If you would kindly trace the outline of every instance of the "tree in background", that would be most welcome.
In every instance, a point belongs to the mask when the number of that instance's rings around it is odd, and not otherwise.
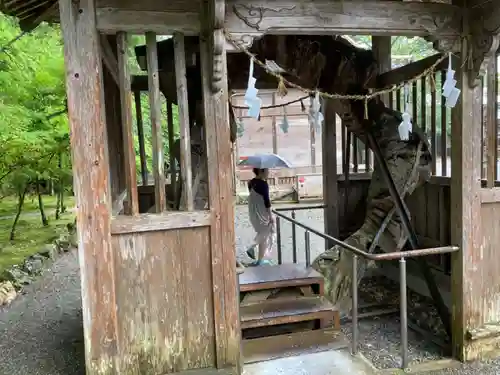
[[[63,189],[63,181],[67,181],[70,174],[69,142],[64,73],[64,63],[61,34],[58,27],[42,24],[36,30],[18,37],[21,32],[15,20],[0,13],[0,88],[0,149],[0,188],[3,196],[15,194],[18,198],[18,208],[11,232],[11,240],[15,239],[15,228],[22,210],[24,200],[27,194],[32,192],[37,194],[41,218],[44,225],[48,225],[48,219],[43,207],[42,190],[56,183]],[[66,161],[59,163],[59,159]]]
[[[57,194],[56,219],[65,211],[64,193],[71,188],[72,182],[69,134],[66,97],[63,43],[59,26],[43,23],[30,33],[22,33],[16,20],[0,13],[0,104],[0,198],[7,196],[16,196],[18,201],[18,210],[12,226],[11,239],[15,239],[15,228],[21,214],[24,201],[28,194],[36,194],[42,223],[48,225],[48,217],[44,209],[43,194],[48,192]],[[141,94],[142,116],[148,169],[152,170],[152,140],[148,96],[146,92]],[[128,52],[131,74],[146,74],[140,70],[135,57],[134,46],[145,43],[144,36],[132,36]],[[165,160],[168,160],[169,152],[167,128],[166,102],[162,95],[162,121],[164,136],[163,140]],[[134,131],[137,171],[140,172],[139,143],[136,125]],[[174,138],[179,138],[179,130],[176,105],[174,108]],[[131,108],[136,123],[135,108]]]

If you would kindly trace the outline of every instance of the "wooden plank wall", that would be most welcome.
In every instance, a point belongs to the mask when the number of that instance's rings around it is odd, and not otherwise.
[[[151,373],[163,374],[195,368],[213,367],[215,363],[214,314],[211,267],[210,234],[210,227],[123,234],[113,234],[112,239],[112,248],[116,255],[115,274],[120,276],[116,286],[117,317],[121,351],[118,357],[121,362],[120,368],[126,368],[132,373],[142,373],[146,369]],[[141,368],[146,363],[150,363],[147,367]]]

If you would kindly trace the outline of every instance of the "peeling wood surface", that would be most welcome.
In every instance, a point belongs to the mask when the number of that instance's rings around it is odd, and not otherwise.
[[[115,297],[115,258],[111,243],[110,224],[111,195],[109,181],[109,163],[107,149],[107,138],[102,91],[103,73],[101,58],[99,54],[99,37],[95,25],[95,13],[93,0],[81,0],[77,9],[71,2],[60,0],[60,5],[66,72],[66,81],[74,179],[74,187],[77,204],[77,222],[79,261],[81,265],[83,321],[87,374],[99,374],[98,369],[108,369],[110,374],[115,365],[110,359],[117,355],[117,333],[118,321]]]
[[[210,226],[214,217],[210,211],[195,211],[191,212],[171,212],[160,214],[142,214],[135,217],[121,216],[114,217],[111,223],[111,230],[112,234],[118,234],[137,233],[155,231],[161,231],[177,229]]]
[[[118,325],[120,374],[163,374],[185,370],[215,366],[214,325],[214,313],[211,270],[210,239],[210,227],[120,235],[112,236],[113,250],[116,255],[116,273],[119,277],[116,284],[116,301],[119,307],[117,315]]]

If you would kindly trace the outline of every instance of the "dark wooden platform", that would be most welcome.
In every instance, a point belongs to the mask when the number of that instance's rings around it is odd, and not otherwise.
[[[313,285],[323,285],[323,278],[318,272],[311,268],[307,268],[302,265],[294,264],[283,264],[281,265],[270,266],[250,267],[246,268],[244,273],[239,276],[240,292],[245,292],[250,291],[261,290],[269,288],[277,288],[290,286]]]
[[[328,350],[334,345],[345,347],[345,340],[339,340],[340,330],[339,314],[334,307],[323,295],[323,277],[317,272],[303,265],[291,264],[284,265],[249,267],[239,276],[240,286],[240,315],[243,343],[243,355],[246,363],[258,360],[277,358],[295,353],[308,352],[312,348]]]

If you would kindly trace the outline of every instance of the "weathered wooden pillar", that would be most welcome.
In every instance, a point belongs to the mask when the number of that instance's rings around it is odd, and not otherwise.
[[[111,198],[109,182],[109,170],[107,146],[107,136],[103,100],[103,73],[99,51],[99,37],[96,27],[96,20],[94,0],[81,0],[76,7],[73,2],[61,0],[59,4],[61,24],[64,40],[64,49],[66,69],[66,80],[74,181],[74,188],[77,204],[77,222],[79,253],[81,269],[83,318],[87,375],[91,375],[116,373],[113,359],[117,352],[117,327],[115,294],[114,257],[111,247],[110,220],[110,210]]]
[[[453,352],[455,357],[464,360],[472,359],[480,354],[471,352],[471,348],[467,342],[467,330],[481,325],[482,315],[484,291],[479,284],[483,282],[480,270],[482,266],[480,253],[481,249],[481,202],[479,197],[481,173],[481,107],[482,93],[481,84],[474,87],[469,86],[469,76],[466,70],[467,64],[463,57],[461,66],[466,68],[456,67],[457,86],[462,90],[460,100],[452,112],[451,193],[451,236],[452,244],[460,247],[461,251],[452,254],[452,330]],[[465,38],[462,44],[461,56],[469,56],[469,46]]]
[[[224,44],[223,27],[225,12],[225,0],[204,0],[202,4],[201,19],[202,24],[201,57],[204,117],[208,163],[209,195],[209,204],[213,217],[210,236],[212,253],[212,278],[213,282],[216,358],[218,368],[234,368],[239,374],[241,370],[241,335],[239,317],[239,296],[237,279],[234,228],[234,208],[233,204],[231,166],[231,149],[229,119],[226,52]]]
[[[323,100],[324,123],[322,127],[322,160],[323,170],[323,197],[325,206],[324,213],[324,217],[325,233],[335,237],[339,237],[339,205],[337,161],[336,118],[336,113],[334,107],[333,102],[329,100]],[[325,244],[330,248],[334,244]]]

